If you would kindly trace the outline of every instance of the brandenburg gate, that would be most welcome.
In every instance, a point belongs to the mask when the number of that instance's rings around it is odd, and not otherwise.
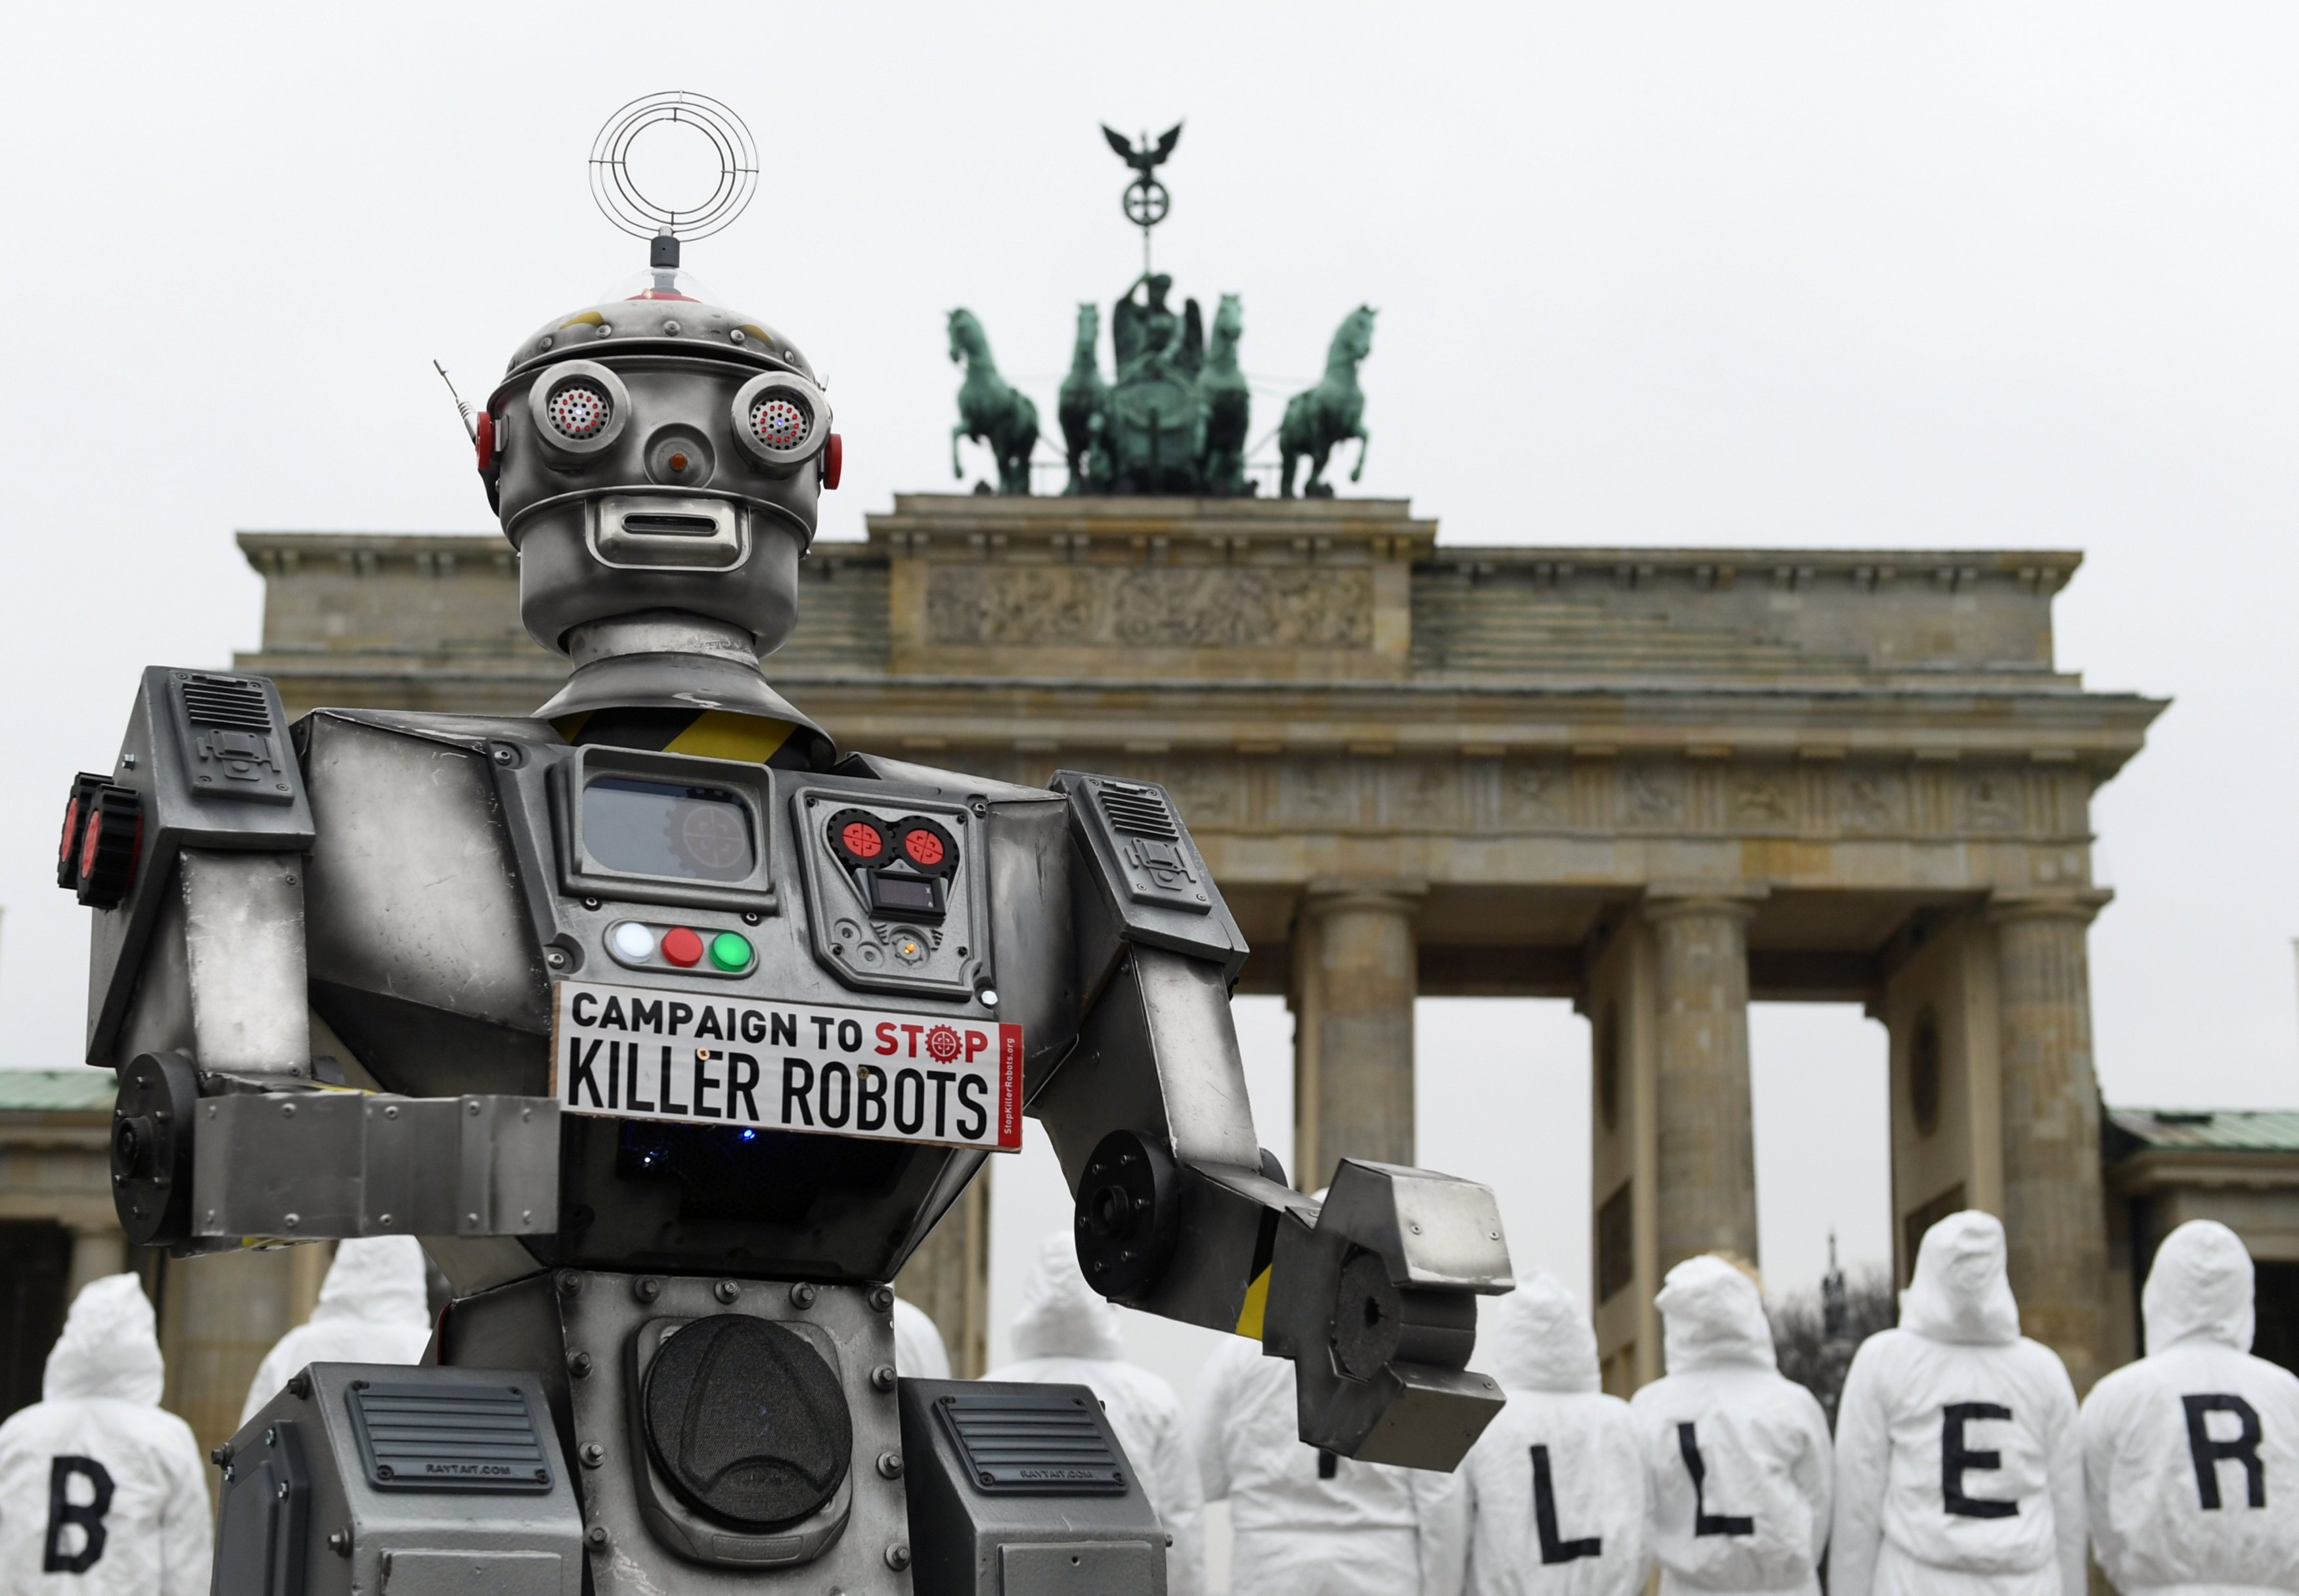
[[[1891,1185],[1902,1273],[1930,1218],[1971,1205],[2003,1217],[2026,1328],[2063,1352],[2080,1387],[2104,1368],[2112,1335],[2086,930],[2110,895],[2092,882],[2089,796],[2139,749],[2160,701],[2087,689],[2054,662],[2051,603],[2080,562],[2071,553],[1457,546],[1400,501],[900,495],[860,543],[818,543],[803,568],[802,621],[768,675],[844,744],[1033,784],[1075,766],[1155,778],[1171,788],[1254,946],[1240,990],[1285,995],[1297,1022],[1295,1179],[1315,1188],[1341,1156],[1414,1158],[1414,1000],[1423,993],[1570,997],[1592,1021],[1594,1293],[1608,1387],[1625,1391],[1661,1372],[1654,1291],[1672,1262],[1714,1248],[1758,1256],[1747,1009],[1751,1000],[1859,1002],[1890,1031]],[[262,646],[237,662],[277,677],[292,712],[325,703],[524,713],[548,695],[564,668],[519,631],[513,554],[500,537],[248,533],[239,544],[269,584]],[[906,1275],[905,1290],[940,1318],[960,1364],[981,1367],[985,1225],[978,1198]]]

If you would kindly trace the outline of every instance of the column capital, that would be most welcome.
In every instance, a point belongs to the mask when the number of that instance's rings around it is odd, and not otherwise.
[[[1315,916],[1338,910],[1373,910],[1417,916],[1430,888],[1424,879],[1333,877],[1311,878],[1301,891],[1300,904],[1303,914]]]
[[[1645,919],[1655,922],[1681,918],[1727,918],[1744,923],[1755,915],[1756,906],[1768,894],[1764,886],[1742,887],[1721,884],[1714,887],[1656,885],[1647,889],[1639,905]]]
[[[1993,894],[1985,906],[1985,918],[1991,924],[2044,919],[2062,919],[2087,924],[2113,898],[2112,891],[2103,886],[2051,891],[2022,890]]]

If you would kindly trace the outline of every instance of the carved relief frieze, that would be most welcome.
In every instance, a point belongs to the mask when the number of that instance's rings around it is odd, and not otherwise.
[[[1502,825],[1513,828],[1563,828],[1573,823],[1570,769],[1565,761],[1556,760],[1515,762],[1506,768],[1503,784]]]
[[[1312,756],[1285,762],[1280,777],[1279,826],[1295,825],[1319,829],[1354,827],[1361,815],[1357,780],[1360,761],[1340,756]]]
[[[1838,826],[1846,832],[1868,835],[1904,832],[1909,827],[1907,781],[1898,769],[1876,766],[1850,766],[1838,770],[1837,816]]]
[[[1797,794],[1791,770],[1780,765],[1751,764],[1736,767],[1728,772],[1725,827],[1732,830],[1767,832],[1789,830],[1795,819]]]
[[[2023,820],[2021,784],[2012,773],[1999,769],[1982,769],[1965,772],[1959,791],[1958,828],[1966,832],[2003,833],[2019,830]]]
[[[1456,762],[1450,760],[1406,759],[1390,761],[1382,773],[1382,822],[1404,829],[1456,829],[1462,822],[1461,785]]]
[[[1687,785],[1684,769],[1676,763],[1639,760],[1618,762],[1619,815],[1624,827],[1638,829],[1671,829],[1681,827],[1687,819]]]
[[[1188,825],[1233,829],[1245,823],[1247,792],[1242,771],[1234,759],[1216,757],[1174,757],[1165,760],[1163,779]]]
[[[933,566],[927,592],[926,631],[931,644],[961,646],[1074,646],[1143,648],[1243,647],[1363,649],[1373,644],[1374,577],[1366,568],[1269,567],[1050,566],[939,563]]]

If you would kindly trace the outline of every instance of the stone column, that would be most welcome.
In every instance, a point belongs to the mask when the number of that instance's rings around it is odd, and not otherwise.
[[[899,1295],[933,1318],[942,1337],[955,1378],[976,1378],[987,1371],[991,1187],[992,1158],[983,1168],[921,1246],[903,1265],[894,1283]]]
[[[293,1324],[294,1248],[205,1255],[168,1261],[162,1306],[162,1344],[167,1356],[165,1406],[189,1423],[203,1455],[237,1430],[241,1408],[261,1360]],[[217,1484],[212,1471],[209,1471],[211,1491]]]
[[[1341,1156],[1411,1164],[1415,1151],[1414,1004],[1417,992],[1416,887],[1313,887],[1301,902],[1294,930],[1291,998],[1296,1019],[1296,1128],[1292,1176],[1300,1189],[1315,1191],[1327,1185]]]
[[[1993,902],[1998,961],[2004,1221],[2011,1280],[2026,1334],[2060,1352],[2080,1394],[2104,1372],[2107,1275],[2098,1094],[2093,1066],[2087,949],[2087,927],[2107,894],[2096,893]]]
[[[1747,903],[1717,897],[1648,899],[1644,912],[1653,929],[1656,958],[1655,1001],[1657,1267],[1661,1274],[1689,1256],[1728,1250],[1755,1264],[1758,1251],[1747,1019]]]
[[[71,1246],[65,1301],[68,1307],[82,1288],[94,1280],[123,1272],[128,1268],[125,1236],[116,1224],[73,1224],[70,1226]]]

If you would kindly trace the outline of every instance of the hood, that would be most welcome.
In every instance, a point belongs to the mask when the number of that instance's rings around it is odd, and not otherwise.
[[[1685,1260],[1670,1270],[1656,1302],[1663,1317],[1666,1367],[1672,1375],[1710,1367],[1739,1365],[1777,1369],[1777,1356],[1758,1286],[1745,1272],[1722,1258],[1708,1255]]]
[[[154,1310],[135,1274],[123,1274],[95,1279],[82,1289],[71,1305],[62,1334],[47,1359],[42,1396],[51,1401],[78,1399],[111,1398],[151,1407],[159,1404],[164,1385],[163,1362],[156,1337]]]
[[[322,1285],[311,1321],[354,1319],[373,1323],[401,1323],[430,1327],[426,1257],[415,1238],[402,1235],[349,1239],[341,1243]]]
[[[1556,1276],[1539,1271],[1496,1304],[1487,1341],[1496,1376],[1506,1392],[1594,1392],[1600,1389],[1598,1350],[1591,1323],[1574,1295]]]
[[[1089,1286],[1076,1260],[1075,1243],[1067,1232],[1056,1232],[1044,1238],[1038,1264],[1025,1287],[1011,1334],[1017,1359],[1066,1357],[1116,1361],[1123,1357],[1117,1311]]]
[[[2154,1353],[2194,1337],[2215,1341],[2248,1353],[2254,1339],[2253,1262],[2240,1239],[2226,1226],[2212,1220],[2193,1220],[2176,1227],[2160,1246],[2143,1290],[2142,1305],[2147,1352]]]
[[[1899,1327],[1936,1341],[1976,1344],[2010,1344],[2021,1339],[2018,1309],[2006,1274],[2006,1245],[2002,1224],[1992,1214],[1967,1209],[1938,1221],[1923,1236],[1910,1286],[1901,1295]]]

